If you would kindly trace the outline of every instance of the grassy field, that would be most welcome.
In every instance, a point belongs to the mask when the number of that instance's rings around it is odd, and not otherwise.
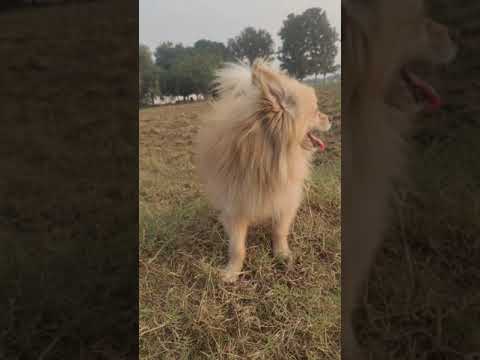
[[[459,360],[480,358],[480,269],[480,242],[478,238],[479,231],[480,201],[478,182],[480,175],[478,156],[480,152],[476,132],[470,125],[456,130],[454,136],[418,146],[417,158],[413,160],[412,168],[414,175],[412,182],[398,187],[393,223],[375,263],[358,317],[361,338],[375,355],[373,359],[407,359]]]
[[[247,260],[245,266],[246,273],[237,284],[225,285],[219,281],[217,270],[226,263],[227,240],[213,210],[209,206],[197,182],[192,161],[192,139],[197,131],[199,116],[209,106],[205,103],[148,108],[140,111],[140,351],[143,359],[340,359],[340,85],[319,89],[320,109],[333,116],[333,128],[326,137],[327,151],[316,156],[312,179],[307,185],[306,200],[300,210],[290,238],[291,245],[296,257],[295,266],[287,272],[280,268],[272,258],[269,244],[270,234],[268,228],[256,227],[249,232]]]

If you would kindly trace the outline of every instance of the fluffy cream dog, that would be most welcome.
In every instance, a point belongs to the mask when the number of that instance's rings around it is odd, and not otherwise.
[[[364,357],[357,344],[352,325],[352,314],[388,221],[388,204],[391,178],[401,172],[406,153],[404,138],[416,113],[421,110],[435,110],[440,104],[440,99],[432,86],[414,73],[418,64],[426,65],[447,63],[454,57],[456,50],[445,27],[428,18],[425,14],[421,0],[342,0],[342,68],[343,72],[342,95],[343,101],[342,162],[342,360],[360,360]]]
[[[326,131],[330,128],[329,118],[318,110],[315,89],[272,69],[265,61],[258,60],[250,67],[240,64],[228,64],[217,73],[217,90],[219,97],[212,105],[212,109],[205,117],[197,139],[196,165],[205,190],[213,206],[221,212],[220,218],[229,237],[229,261],[221,276],[228,282],[236,281],[241,271],[246,254],[246,236],[249,225],[260,222],[271,221],[273,225],[272,247],[274,255],[291,261],[291,253],[287,239],[289,230],[301,201],[304,182],[309,172],[310,160],[315,149],[324,147],[323,143],[315,134],[315,130]]]

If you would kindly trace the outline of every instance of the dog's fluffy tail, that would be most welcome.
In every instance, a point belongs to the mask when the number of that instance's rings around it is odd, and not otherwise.
[[[244,63],[238,62],[236,63],[225,63],[223,67],[216,71],[214,83],[214,90],[220,98],[231,97],[229,96],[236,97],[244,95],[248,93],[252,85],[252,76],[250,67]]]
[[[270,66],[269,61],[259,58],[254,63],[251,68],[248,64],[243,62],[229,63],[225,63],[223,67],[215,72],[214,90],[220,98],[231,97],[239,97],[251,93],[252,87],[254,87],[252,80],[252,68],[255,66]]]

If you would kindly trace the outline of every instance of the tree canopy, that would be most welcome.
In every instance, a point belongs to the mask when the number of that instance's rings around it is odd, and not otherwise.
[[[210,84],[213,79],[215,70],[225,61],[232,60],[227,48],[223,43],[202,39],[187,47],[180,43],[162,42],[155,50],[153,56],[149,48],[144,45],[139,45],[139,95],[141,104],[152,104],[156,96],[164,95],[177,95],[186,96],[193,93],[207,93]]]
[[[302,79],[310,75],[327,74],[336,71],[334,62],[338,51],[337,42],[339,38],[337,31],[330,24],[326,15],[325,11],[319,8],[311,8],[298,15],[293,14],[289,14],[284,22],[279,34],[282,40],[282,45],[279,51],[279,59],[281,62],[281,67],[297,78]]]
[[[228,40],[228,51],[236,58],[243,60],[247,60],[251,65],[257,57],[270,58],[274,53],[274,43],[270,33],[262,29],[257,30],[252,27],[247,27],[236,37]]]
[[[207,93],[215,72],[224,62],[237,60],[248,61],[251,65],[256,58],[261,57],[272,60],[275,55],[273,38],[268,31],[247,26],[239,35],[228,40],[226,44],[206,39],[200,39],[190,46],[185,46],[181,43],[165,42],[160,43],[153,52],[145,45],[139,45],[139,97],[142,104],[152,104],[156,96],[167,95],[173,96],[180,95],[185,96],[194,93]],[[339,67],[334,63],[338,51],[337,44],[339,37],[337,31],[330,25],[325,11],[319,8],[311,8],[298,15],[288,14],[279,33],[282,43],[276,57],[281,61],[281,67],[300,80],[310,76],[326,75],[336,71]]]

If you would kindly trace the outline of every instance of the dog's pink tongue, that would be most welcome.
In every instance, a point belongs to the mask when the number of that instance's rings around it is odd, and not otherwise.
[[[435,111],[443,104],[440,97],[432,86],[412,73],[407,71],[407,75],[412,83],[423,95],[427,101],[428,105],[426,109],[429,111]]]
[[[319,148],[319,151],[324,151],[326,147],[326,146],[323,141],[313,135],[314,134],[308,133],[309,138],[314,146],[315,146]]]

